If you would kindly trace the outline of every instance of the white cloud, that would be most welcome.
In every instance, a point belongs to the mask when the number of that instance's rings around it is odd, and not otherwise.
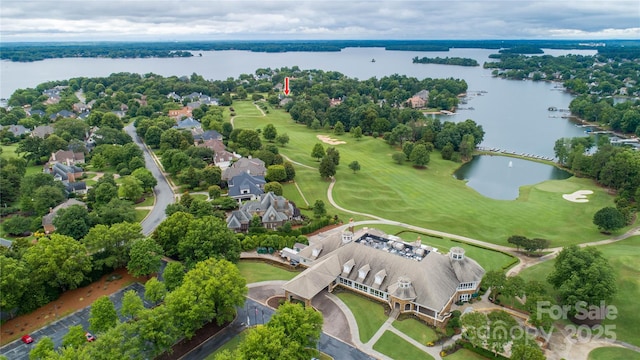
[[[148,40],[211,39],[289,39],[380,38],[429,39],[538,38],[598,38],[638,39],[640,35],[638,16],[640,10],[637,0],[581,1],[568,0],[558,1],[491,0],[481,1],[454,0],[394,1],[345,1],[327,0],[305,1],[272,1],[134,0],[130,1],[118,0],[2,0],[0,37],[5,41],[105,40],[132,39]]]

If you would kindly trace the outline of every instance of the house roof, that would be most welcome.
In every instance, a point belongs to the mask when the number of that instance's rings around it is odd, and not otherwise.
[[[42,126],[38,126],[31,132],[32,136],[43,138],[49,135],[54,133],[54,129],[52,126],[46,125],[40,125]]]
[[[312,266],[283,286],[285,290],[309,299],[325,287],[339,275],[389,293],[399,298],[408,299],[437,311],[441,310],[451,299],[460,283],[476,281],[480,281],[485,271],[477,262],[465,256],[459,260],[454,260],[448,255],[435,252],[430,252],[420,261],[362,244],[355,240],[343,245],[341,233],[335,233],[311,244],[306,248],[301,250],[299,254],[302,258],[312,259],[314,253],[319,254]],[[360,272],[352,270],[343,275],[343,266],[353,260],[352,269],[367,270],[364,278],[358,279]],[[353,239],[360,239],[370,235],[371,229],[363,230],[354,234]],[[381,281],[376,282],[376,277],[379,273]],[[322,278],[325,282],[317,283]],[[313,275],[319,271],[319,276]]]
[[[195,142],[200,140],[204,141],[211,140],[220,140],[220,142],[223,138],[223,135],[218,132],[215,130],[208,130],[204,131],[199,127],[192,130],[192,134]]]
[[[42,217],[42,225],[51,225],[53,220],[57,214],[57,213],[60,209],[64,209],[69,207],[71,206],[78,205],[82,206],[86,208],[87,207],[85,203],[77,200],[75,199],[68,199],[51,210],[49,213]]]
[[[5,128],[15,136],[19,136],[30,133],[30,130],[25,127],[22,125],[9,125],[7,126],[0,126],[0,129],[5,129]]]
[[[177,125],[173,128],[184,129],[201,128],[201,123],[191,117],[188,117],[184,119],[179,121],[178,121]]]
[[[266,182],[263,176],[253,176],[248,173],[242,173],[235,176],[229,180],[228,184],[229,188],[228,192],[228,196],[233,197],[240,197],[248,195],[252,195],[259,196],[264,193],[262,188]]]
[[[255,176],[258,175],[264,176],[266,174],[266,170],[265,163],[261,159],[255,158],[241,158],[235,162],[228,168],[223,171],[222,175],[222,179],[227,181],[237,175],[243,172],[249,172],[250,174]]]
[[[74,192],[87,190],[87,186],[85,182],[81,181],[79,182],[72,182],[66,185],[65,187],[67,191],[67,192],[71,193]]]
[[[68,151],[60,150],[52,154],[50,160],[53,161],[66,163],[68,161],[67,160],[71,162],[80,161],[84,161],[85,157],[83,152],[74,153],[73,151]]]

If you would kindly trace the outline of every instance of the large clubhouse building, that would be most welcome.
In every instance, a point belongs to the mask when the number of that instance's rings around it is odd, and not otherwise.
[[[451,306],[454,302],[469,300],[478,290],[485,271],[477,262],[465,256],[464,250],[459,247],[452,248],[448,254],[439,253],[437,249],[421,244],[420,238],[412,243],[403,242],[400,238],[388,235],[379,230],[363,228],[354,233],[352,228],[341,233],[337,232],[330,235],[318,235],[310,239],[310,245],[296,253],[300,265],[309,267],[297,276],[283,285],[287,299],[299,299],[310,305],[313,297],[326,288],[330,292],[337,287],[343,287],[387,304],[398,313],[414,314],[435,326],[443,326],[449,317]]]

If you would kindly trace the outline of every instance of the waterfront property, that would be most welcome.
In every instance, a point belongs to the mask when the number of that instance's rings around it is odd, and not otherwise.
[[[453,247],[448,254],[442,254],[430,246],[422,245],[420,239],[408,244],[397,237],[388,235],[379,230],[363,228],[355,233],[351,230],[324,236],[320,234],[309,239],[310,245],[299,252],[300,264],[309,268],[282,286],[288,299],[299,299],[310,305],[311,299],[325,288],[331,291],[337,287],[342,287],[387,304],[395,311],[414,315],[436,326],[443,326],[449,317],[452,303],[460,301],[468,301],[476,294],[485,271],[477,262],[465,256],[464,248]]]

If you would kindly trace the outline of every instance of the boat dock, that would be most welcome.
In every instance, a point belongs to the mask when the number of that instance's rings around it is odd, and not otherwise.
[[[515,156],[533,160],[554,161],[554,158],[534,154],[524,153],[520,153],[513,151],[506,150],[498,148],[480,147],[475,148],[479,151],[494,153],[499,154]]]

